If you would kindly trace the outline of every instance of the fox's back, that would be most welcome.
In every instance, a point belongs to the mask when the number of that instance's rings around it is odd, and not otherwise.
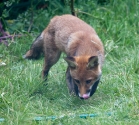
[[[64,15],[62,16],[55,16],[51,21],[52,24],[54,24],[54,28],[58,31],[60,31],[62,33],[67,33],[69,34],[73,32],[82,31],[82,30],[86,32],[96,33],[94,29],[89,25],[83,21],[76,17],[71,15]]]
[[[54,33],[55,41],[60,41],[67,42],[68,39],[71,34],[79,31],[84,31],[85,33],[96,34],[95,30],[89,25],[83,21],[76,17],[71,15],[64,15],[62,16],[56,16],[53,18],[51,20],[48,26],[44,32],[47,32],[49,29],[49,33],[50,31],[53,35]]]
[[[94,56],[98,55],[98,50],[102,56],[104,54],[103,45],[97,34],[93,28],[89,25],[80,19],[74,16],[70,15],[64,15],[62,16],[56,16],[53,18],[51,20],[49,24],[45,30],[44,29],[43,34],[45,34],[50,33],[53,38],[54,43],[58,49],[59,49],[67,54],[67,55],[72,56],[79,56],[90,55],[88,56],[94,55]]]

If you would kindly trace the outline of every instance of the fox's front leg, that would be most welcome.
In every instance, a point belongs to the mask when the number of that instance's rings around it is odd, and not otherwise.
[[[59,60],[61,53],[61,51],[60,51],[55,47],[52,45],[47,46],[49,47],[48,49],[45,45],[44,51],[45,49],[45,53],[44,56],[45,54],[44,67],[42,73],[43,78],[46,80],[47,80],[47,78],[50,68]]]
[[[66,73],[66,80],[68,87],[70,95],[71,94],[76,94],[78,97],[78,88],[76,84],[75,86],[73,79],[70,74],[70,68],[68,66]]]
[[[49,67],[46,63],[48,62],[45,61],[43,70],[42,71],[42,76],[44,80],[47,80],[48,73],[50,69],[50,65]]]

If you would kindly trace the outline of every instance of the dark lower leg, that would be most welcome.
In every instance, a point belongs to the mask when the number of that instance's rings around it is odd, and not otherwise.
[[[54,51],[50,50],[52,51],[47,51],[47,53],[45,55],[45,60],[44,67],[42,73],[43,78],[46,80],[47,80],[48,73],[50,69],[58,60],[60,56],[61,52],[54,50],[56,51]]]
[[[47,80],[47,76],[48,76],[49,69],[44,69],[42,72],[42,76],[44,80]]]
[[[70,70],[68,66],[66,73],[66,81],[68,86],[69,92],[70,94],[75,93],[73,80],[70,74]]]

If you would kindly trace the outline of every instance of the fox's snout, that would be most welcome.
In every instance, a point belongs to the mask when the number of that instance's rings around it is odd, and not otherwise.
[[[79,92],[79,97],[82,99],[88,99],[90,96],[90,92],[89,92],[85,94],[82,95],[82,97],[80,93]]]
[[[82,99],[89,99],[87,98],[91,97],[91,92],[92,86],[88,89],[87,89],[83,87],[84,89],[83,93],[81,90],[80,91],[78,87],[78,96]]]
[[[80,88],[78,85],[78,91],[77,94],[80,97],[80,99],[88,99],[89,97],[91,97],[91,94],[90,93],[91,93],[91,88],[88,89],[85,86],[83,86]],[[81,88],[83,88],[81,89]]]

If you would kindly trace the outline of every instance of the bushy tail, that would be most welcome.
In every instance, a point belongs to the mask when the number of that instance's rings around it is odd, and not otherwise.
[[[26,53],[23,57],[23,58],[28,59],[38,59],[43,52],[43,38],[39,35],[31,46],[30,48],[31,49],[26,52]]]

